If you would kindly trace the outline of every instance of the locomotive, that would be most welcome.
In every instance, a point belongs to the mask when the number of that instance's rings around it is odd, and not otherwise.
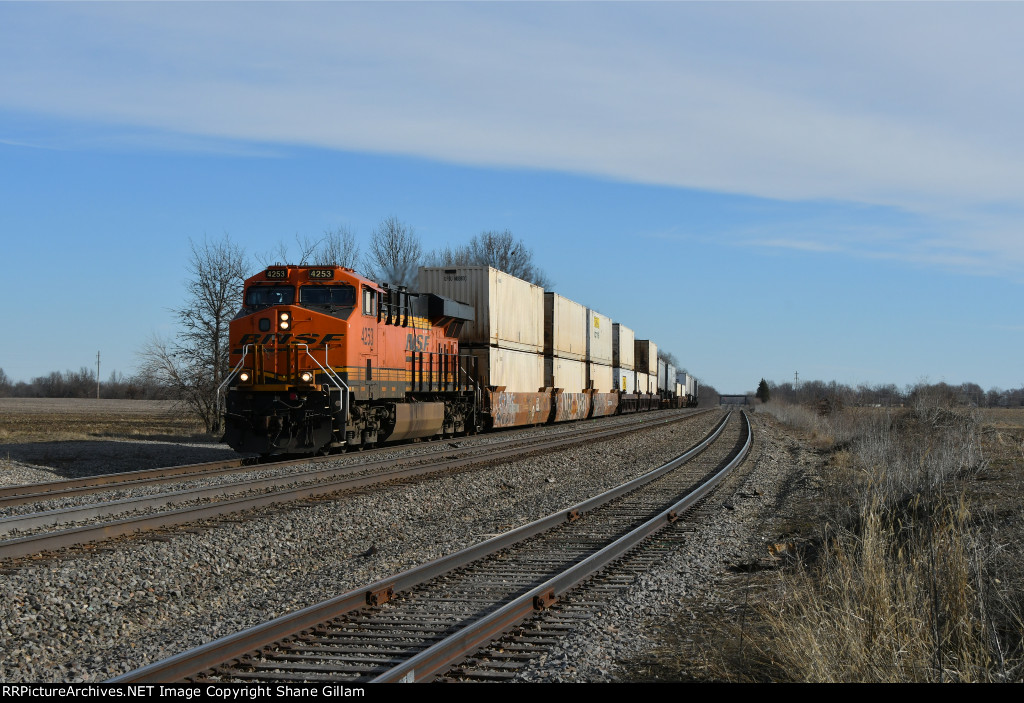
[[[265,454],[315,453],[342,447],[359,448],[383,442],[476,431],[476,388],[470,359],[459,355],[458,335],[462,324],[473,316],[472,308],[441,296],[412,294],[403,288],[376,284],[348,268],[331,266],[272,266],[245,281],[243,306],[230,324],[230,387],[226,393],[225,440],[235,451]]]
[[[506,293],[518,285],[534,289],[528,295],[544,297],[543,290],[485,266],[478,272],[505,293],[472,298],[460,288],[440,288],[476,302],[476,307],[433,292],[412,293],[405,288],[374,283],[348,267],[273,265],[245,281],[242,307],[230,324],[230,373],[226,381],[225,440],[235,451],[265,455],[325,453],[342,449],[362,449],[379,443],[475,433],[481,430],[687,405],[677,391],[653,392],[653,388],[613,390],[591,380],[577,387],[564,387],[552,370],[560,361],[543,350],[545,310]],[[445,280],[463,280],[464,276],[441,271]],[[535,345],[524,342],[523,335],[539,337]],[[508,322],[517,320],[522,324],[511,334]],[[430,280],[429,269],[421,271],[421,282]]]

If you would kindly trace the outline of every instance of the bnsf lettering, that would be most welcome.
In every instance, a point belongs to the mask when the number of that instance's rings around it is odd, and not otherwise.
[[[407,335],[407,342],[406,351],[424,351],[428,349],[429,341],[429,335],[418,335],[411,333]]]
[[[444,275],[443,280],[447,282],[449,281],[454,282],[463,281],[467,280],[467,275]]]
[[[241,347],[248,344],[269,344],[275,341],[276,336],[276,343],[282,345],[292,342],[312,346],[324,346],[344,338],[344,334],[335,333],[327,334],[322,337],[317,333],[295,335],[293,339],[292,333],[270,333],[265,335],[253,334],[246,334],[242,336],[238,343]]]

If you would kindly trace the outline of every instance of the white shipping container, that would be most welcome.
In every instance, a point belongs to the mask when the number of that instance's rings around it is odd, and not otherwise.
[[[663,391],[667,389],[667,363],[659,358],[658,363],[657,386],[657,391]]]
[[[608,393],[614,390],[613,383],[613,368],[607,365],[590,363],[588,366],[590,385],[591,388],[600,393]]]
[[[634,346],[635,354],[635,369],[640,372],[655,376],[655,381],[657,378],[658,368],[657,345],[649,340],[635,340]]]
[[[611,366],[613,358],[613,324],[610,318],[592,309],[587,308],[587,316],[588,332],[586,358],[592,363]]]
[[[613,373],[613,389],[623,391],[621,392],[632,394],[636,392],[636,372],[632,369],[626,369],[617,367],[612,369]]]
[[[544,356],[545,386],[560,389],[562,393],[580,393],[587,388],[587,378],[586,362],[577,360],[548,356]]]
[[[544,292],[544,355],[584,361],[586,358],[588,340],[587,335],[587,310],[583,305],[552,292]]]
[[[481,348],[463,348],[463,353],[468,352],[478,359],[480,382],[482,387],[504,386],[507,392],[524,392],[537,393],[544,385],[544,357],[536,352],[525,352],[497,347],[485,347]]]
[[[675,366],[671,364],[667,364],[666,385],[666,390],[673,391],[677,382],[676,379],[676,370]]]
[[[521,351],[542,352],[544,342],[544,292],[542,288],[488,266],[458,266],[454,267],[420,267],[418,286],[420,293],[433,293],[474,306],[476,319],[465,323],[459,338],[463,344],[489,345]]]
[[[641,394],[650,392],[650,383],[651,375],[637,371],[635,382],[636,392]]]
[[[613,328],[612,365],[617,368],[628,369],[633,370],[635,367],[634,361],[635,357],[635,336],[633,330],[625,326],[614,322]]]

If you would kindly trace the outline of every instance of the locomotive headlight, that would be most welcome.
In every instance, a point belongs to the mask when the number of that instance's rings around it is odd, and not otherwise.
[[[278,316],[280,329],[289,329],[291,322],[291,316],[289,312],[280,312]]]
[[[287,330],[290,326],[289,322],[285,321],[281,321],[279,324],[279,328],[283,330]]]
[[[313,378],[312,373],[308,372],[303,372],[300,377],[303,382],[307,383],[311,382],[312,378]]]
[[[250,377],[248,373],[243,371],[239,375],[239,380],[242,382],[246,382],[248,381]]]

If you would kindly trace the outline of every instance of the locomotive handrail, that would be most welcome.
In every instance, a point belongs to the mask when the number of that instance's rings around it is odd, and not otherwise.
[[[247,343],[243,348],[241,359],[229,373],[224,380],[218,387],[216,391],[216,400],[215,417],[220,418],[221,402],[221,397],[224,387],[235,378],[236,375],[242,367],[252,345]]]
[[[298,344],[295,346],[300,346],[304,348],[306,355],[322,370],[329,380],[333,382],[338,389],[341,396],[343,417],[344,423],[343,427],[347,424],[349,412],[349,388],[347,384],[338,374],[328,367],[326,367],[316,360],[309,350],[308,344]],[[327,358],[327,350],[325,346],[325,362]]]

